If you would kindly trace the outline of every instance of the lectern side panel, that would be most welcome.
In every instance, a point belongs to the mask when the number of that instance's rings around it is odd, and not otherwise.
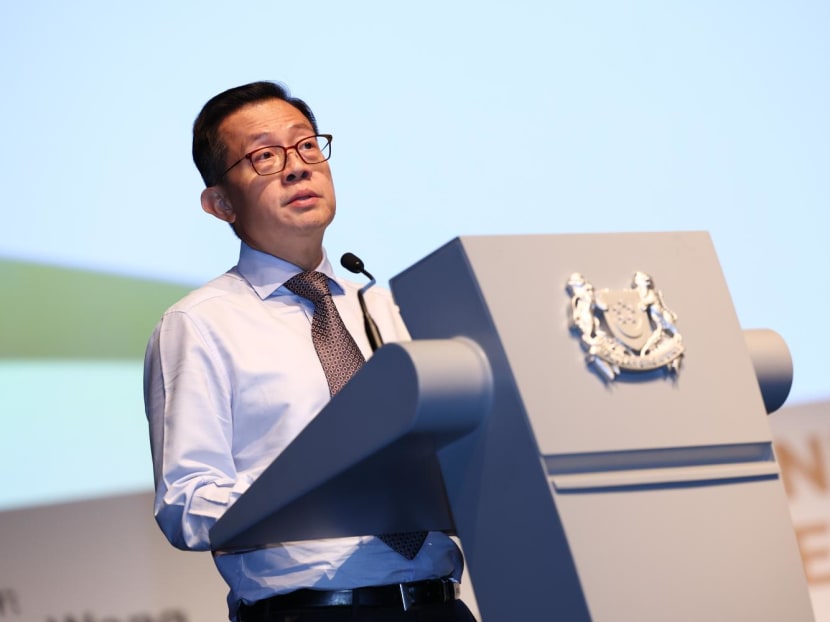
[[[465,336],[478,343],[485,352],[493,374],[493,407],[476,432],[439,451],[446,488],[458,534],[461,538],[484,621],[561,619],[576,622],[589,619],[586,604],[557,509],[552,502],[546,473],[515,382],[484,299],[478,287],[463,249],[456,239],[392,280],[392,288],[408,328],[415,339]]]
[[[542,454],[622,451],[651,448],[769,442],[770,436],[756,378],[719,264],[707,233],[700,233],[474,237],[460,238],[508,358]],[[666,306],[677,315],[675,326],[686,349],[677,376],[664,371],[625,372],[610,382],[587,363],[578,333],[569,329],[570,299],[565,287],[572,272],[581,272],[597,292],[631,290],[632,276],[639,271],[649,273]]]

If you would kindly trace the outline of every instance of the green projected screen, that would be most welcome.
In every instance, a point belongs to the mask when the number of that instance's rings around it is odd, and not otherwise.
[[[152,485],[152,467],[148,455],[148,436],[142,398],[143,351],[150,332],[163,310],[186,292],[188,288],[147,280],[18,262],[0,261],[0,278],[6,303],[0,311],[0,408],[7,432],[0,436],[0,459],[8,476],[0,500],[0,507],[34,504],[119,492],[145,490]]]

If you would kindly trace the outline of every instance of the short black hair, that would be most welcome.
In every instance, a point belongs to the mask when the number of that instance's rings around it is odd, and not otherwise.
[[[283,100],[298,109],[309,121],[315,133],[319,132],[316,119],[310,108],[303,100],[291,96],[288,88],[281,83],[268,81],[259,81],[229,89],[211,98],[204,106],[194,122],[192,150],[194,162],[207,188],[219,183],[224,172],[227,153],[227,147],[220,136],[219,127],[226,118],[244,106],[255,103],[272,99]]]

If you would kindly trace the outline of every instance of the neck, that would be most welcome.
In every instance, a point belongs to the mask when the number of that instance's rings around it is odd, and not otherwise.
[[[311,252],[288,255],[285,254],[275,255],[301,268],[305,271],[309,271],[313,270],[319,265],[323,258],[322,247],[318,247],[315,251]]]
[[[264,248],[249,241],[245,241],[250,247],[261,252],[277,257],[299,267],[304,271],[312,271],[319,265],[323,258],[323,251],[321,242],[311,245],[287,245],[283,244],[278,246],[268,248]]]

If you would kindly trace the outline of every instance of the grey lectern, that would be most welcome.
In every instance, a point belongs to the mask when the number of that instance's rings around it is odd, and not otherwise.
[[[232,548],[293,539],[426,528],[454,531],[461,539],[483,622],[526,620],[664,621],[745,620],[777,622],[814,619],[766,418],[765,404],[784,401],[759,390],[759,376],[772,377],[779,393],[782,382],[772,357],[758,354],[776,339],[749,337],[740,329],[711,241],[706,233],[462,237],[452,241],[393,279],[391,284],[414,342],[384,346],[217,524],[211,534],[214,548]]]

